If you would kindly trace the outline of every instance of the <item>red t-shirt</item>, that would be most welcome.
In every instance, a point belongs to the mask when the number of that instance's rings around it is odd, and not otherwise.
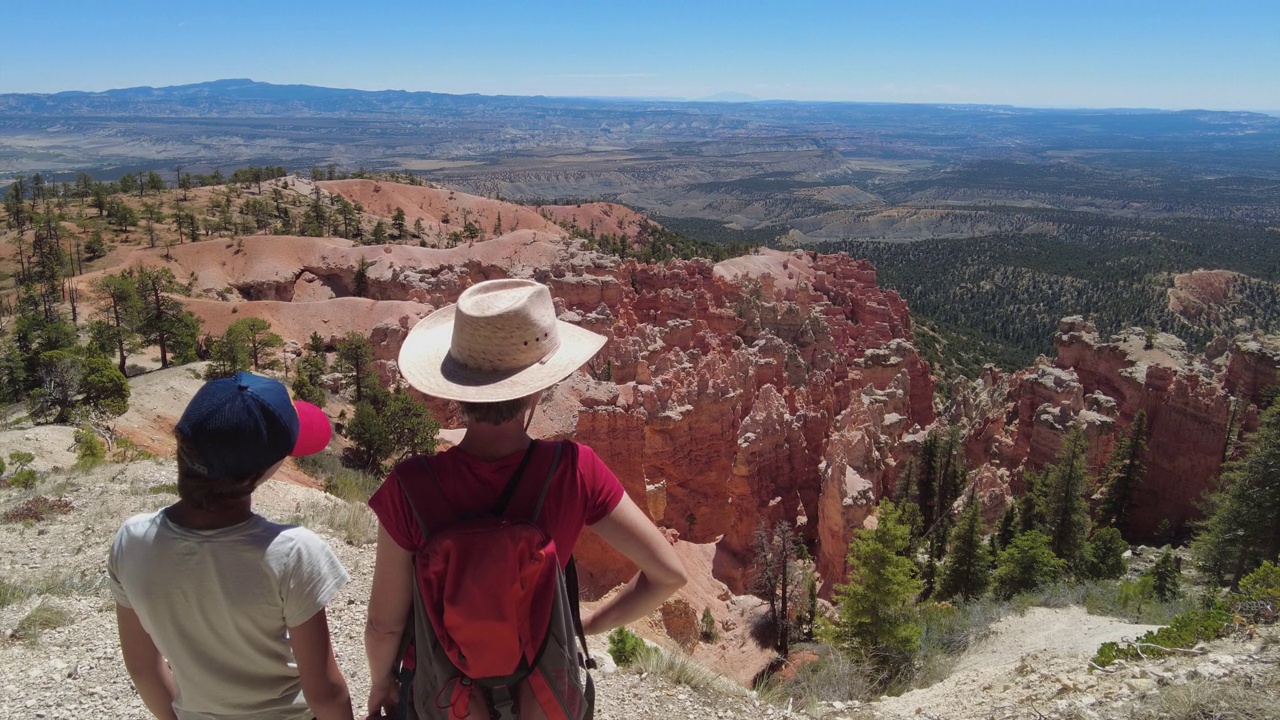
[[[368,502],[388,533],[402,548],[414,553],[425,540],[396,480],[397,475],[429,531],[463,518],[490,514],[522,459],[524,451],[493,461],[482,461],[455,448],[430,457],[416,456],[398,464]],[[553,541],[562,566],[567,564],[583,528],[604,518],[619,504],[625,492],[619,480],[589,447],[573,442],[562,442],[563,450],[537,522]],[[557,442],[539,441],[505,512],[506,517],[527,519],[531,515],[551,467]],[[430,462],[439,486],[429,487],[436,482],[422,463]]]

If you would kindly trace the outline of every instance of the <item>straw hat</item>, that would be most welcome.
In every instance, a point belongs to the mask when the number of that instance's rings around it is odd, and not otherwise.
[[[417,323],[404,342],[398,358],[400,372],[413,388],[437,398],[478,402],[495,402],[520,398],[553,385],[577,370],[604,345],[606,337],[557,319],[548,287],[530,280],[502,279],[481,282],[463,291],[456,304],[438,310]]]

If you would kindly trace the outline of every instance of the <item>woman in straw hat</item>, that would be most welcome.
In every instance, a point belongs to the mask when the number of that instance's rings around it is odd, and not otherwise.
[[[548,287],[530,280],[506,279],[481,282],[463,292],[456,303],[421,320],[406,339],[399,356],[400,371],[410,385],[427,395],[457,402],[468,427],[457,447],[428,458],[414,458],[398,465],[369,502],[381,522],[365,638],[372,683],[368,709],[373,717],[399,703],[400,641],[412,601],[413,553],[424,538],[399,486],[403,486],[428,527],[490,511],[519,467],[529,479],[546,477],[553,467],[554,444],[533,442],[527,431],[541,392],[573,373],[603,347],[605,337],[557,319]],[[617,478],[590,448],[570,441],[563,449],[537,523],[554,542],[562,567],[568,562],[582,528],[588,527],[640,568],[623,590],[595,609],[581,613],[585,632],[594,635],[646,616],[686,582],[683,566],[666,538],[626,494]],[[538,504],[541,482],[519,483],[508,507],[512,517]]]

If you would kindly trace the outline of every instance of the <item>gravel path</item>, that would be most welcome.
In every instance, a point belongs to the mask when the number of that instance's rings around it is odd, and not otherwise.
[[[128,516],[165,506],[177,498],[152,490],[174,481],[173,462],[146,461],[123,466],[111,465],[59,478],[46,479],[37,492],[68,497],[75,508],[69,514],[39,523],[0,523],[0,577],[21,596],[34,589],[43,590],[0,608],[0,635],[7,639],[21,620],[42,603],[64,613],[67,624],[43,631],[34,640],[0,639],[0,718],[41,718],[73,720],[88,718],[151,718],[135,692],[123,664],[116,633],[113,602],[104,582],[106,556],[115,529]],[[348,507],[321,492],[273,481],[255,495],[256,510],[273,519],[306,523],[328,540],[353,578],[328,608],[336,650],[359,711],[367,694],[368,680],[362,649],[362,633],[374,559],[373,546],[347,543],[352,521]],[[601,720],[637,720],[677,718],[755,718],[782,714],[776,709],[759,706],[748,694],[694,691],[655,677],[628,672],[596,672],[598,716]],[[13,507],[32,493],[11,489],[0,490],[0,511]],[[372,515],[357,507],[356,517],[370,523]],[[603,650],[603,639],[592,644],[595,651]]]

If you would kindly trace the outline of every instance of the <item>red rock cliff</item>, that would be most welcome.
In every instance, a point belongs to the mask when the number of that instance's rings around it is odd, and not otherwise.
[[[1135,536],[1150,537],[1163,519],[1178,530],[1199,516],[1200,497],[1214,486],[1224,460],[1237,449],[1241,435],[1257,427],[1257,403],[1263,388],[1273,382],[1280,354],[1267,350],[1263,340],[1239,338],[1214,361],[1189,354],[1180,340],[1164,333],[1151,338],[1137,327],[1116,335],[1110,342],[1101,342],[1093,326],[1078,317],[1062,320],[1056,340],[1057,357],[1051,362],[1042,358],[1038,364],[1007,379],[992,371],[978,381],[975,396],[966,400],[973,427],[966,446],[969,462],[978,468],[979,486],[995,501],[1021,492],[1021,474],[1028,469],[1038,470],[1054,459],[1069,428],[1082,426],[1091,440],[1090,464],[1097,470],[1105,463],[1118,430],[1125,430],[1140,410],[1148,417],[1146,480],[1135,498],[1136,508],[1131,528]]]

